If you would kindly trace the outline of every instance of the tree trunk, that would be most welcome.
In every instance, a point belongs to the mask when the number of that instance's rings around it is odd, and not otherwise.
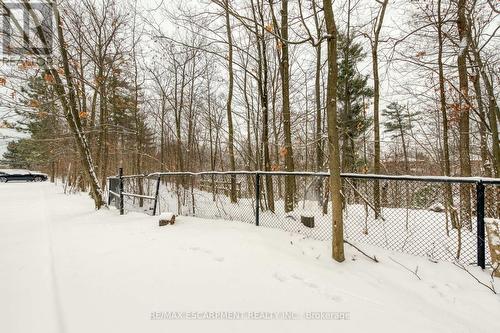
[[[260,18],[261,34],[258,33],[259,29],[257,25],[256,17],[254,17],[257,42],[258,56],[258,77],[259,95],[261,100],[262,114],[262,134],[263,156],[264,171],[271,171],[269,144],[269,112],[268,89],[268,69],[266,43],[265,36],[264,19],[262,9],[258,3],[257,10]],[[266,174],[265,179],[265,183],[268,209],[273,212],[275,211],[274,200],[274,194],[272,177]],[[252,1],[252,6],[254,9],[254,14],[255,16],[255,9],[253,0]]]
[[[380,86],[379,78],[378,57],[378,50],[379,38],[388,2],[388,0],[384,0],[381,6],[379,15],[377,18],[374,30],[374,34],[372,44],[372,61],[373,73],[374,95],[374,174],[380,174],[380,160],[381,156],[380,151]],[[375,179],[373,192],[374,196],[375,217],[378,218],[381,210],[380,203],[380,189],[379,182]]]
[[[443,22],[441,12],[441,5],[442,1],[438,0],[438,21],[437,25],[438,33],[438,72],[439,80],[440,106],[442,119],[443,137],[443,158],[444,176],[450,176],[451,170],[450,164],[449,147],[448,119],[447,114],[446,105],[445,82],[443,63],[443,35],[442,30]],[[456,211],[454,207],[452,189],[452,184],[445,184],[445,206],[450,215],[451,223],[453,228],[458,228],[458,224]]]
[[[78,111],[75,88],[69,64],[69,60],[63,30],[63,24],[56,4],[53,4],[56,23],[56,27],[59,47],[64,74],[66,81],[67,91],[56,69],[50,67],[50,71],[56,82],[55,87],[63,108],[67,122],[75,138],[77,148],[81,158],[85,173],[88,178],[92,197],[94,200],[95,206],[99,209],[103,204],[103,194],[97,177],[95,171],[95,166],[91,154],[87,139],[83,131]],[[41,28],[37,28],[38,35],[41,36],[41,40],[45,40]]]
[[[479,128],[480,146],[480,153],[483,169],[483,175],[487,177],[491,177],[492,173],[490,160],[488,154],[488,147],[486,135],[486,130],[484,121],[479,121],[478,124]],[[485,113],[483,100],[482,93],[480,77],[479,71],[475,68],[472,79],[477,107],[477,111],[481,118],[485,119]],[[470,60],[471,68],[474,64]]]
[[[229,5],[229,0],[225,0],[226,14],[226,24],[228,43],[228,79],[229,83],[227,101],[227,110],[228,132],[228,145],[230,165],[230,170],[235,172],[236,164],[235,166],[234,143],[234,133],[232,115],[232,104],[234,84],[233,61],[233,47],[232,32],[230,20]],[[232,174],[231,178],[231,182],[230,199],[232,203],[236,203],[237,199],[236,188],[236,176]]]
[[[315,139],[316,166],[315,168],[316,172],[322,171],[324,162],[323,153],[323,140],[322,113],[321,92],[322,88],[321,83],[321,72],[322,50],[322,46],[320,43],[316,48],[315,81],[315,96],[316,116]],[[314,14],[314,18],[316,29],[317,38],[321,38],[321,28],[316,7],[316,3],[314,0],[312,5]],[[322,186],[323,182],[320,178],[317,182],[316,191],[318,202],[321,206],[323,203],[323,190]]]
[[[331,0],[323,0],[325,20],[328,36],[328,74],[327,97],[328,138],[330,157],[329,156],[330,178],[330,190],[332,201],[332,256],[336,261],[341,262],[345,260],[344,251],[343,222],[342,200],[340,170],[340,158],[337,123],[337,79],[338,75],[337,62],[337,30],[334,17]]]
[[[288,0],[282,0],[281,15],[281,30],[282,44],[280,68],[282,81],[283,125],[284,131],[285,149],[284,153],[285,157],[285,170],[288,172],[294,172],[294,157],[291,136],[291,123],[290,100],[290,90],[289,55],[289,47],[287,42],[288,38]],[[289,212],[293,210],[295,203],[295,193],[296,189],[295,178],[292,176],[285,176],[285,212]]]
[[[486,72],[486,69],[476,45],[475,45],[471,35],[468,36],[471,40],[472,44],[471,50],[474,56],[475,61],[486,89],[486,91],[488,98],[488,118],[491,132],[492,136],[492,144],[493,156],[492,160],[493,164],[493,170],[496,177],[500,177],[500,149],[499,145],[498,116],[500,113],[495,94],[494,90],[489,77]]]
[[[347,26],[346,41],[344,51],[344,63],[346,74],[344,80],[344,96],[342,118],[343,127],[342,130],[342,144],[341,148],[342,152],[342,166],[341,170],[344,172],[355,172],[355,156],[354,145],[350,130],[352,114],[351,113],[351,97],[349,83],[349,75],[348,71],[350,46],[351,41],[350,30],[351,8],[351,0],[348,1],[347,20]]]
[[[469,132],[470,122],[469,118],[470,114],[470,107],[468,103],[469,96],[468,89],[468,82],[467,63],[466,63],[468,48],[468,26],[466,18],[466,10],[467,0],[459,0],[457,11],[457,26],[459,38],[459,45],[460,47],[457,62],[459,79],[460,105],[459,130],[459,146],[460,168],[461,176],[467,177],[471,175],[470,154],[470,137]],[[469,186],[460,186],[460,198],[461,226],[465,222],[468,228],[472,229],[471,214],[471,198]]]

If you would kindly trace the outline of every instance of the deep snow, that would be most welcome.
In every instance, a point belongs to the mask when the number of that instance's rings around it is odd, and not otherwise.
[[[500,332],[500,296],[493,294],[451,263],[432,263],[426,259],[361,245],[364,250],[377,256],[381,263],[373,263],[348,246],[346,260],[341,264],[331,261],[328,242],[306,239],[303,235],[236,222],[205,220],[187,217],[178,217],[174,226],[158,227],[158,218],[132,213],[120,217],[115,210],[94,211],[92,201],[85,195],[63,196],[61,189],[48,183],[0,183],[0,332],[254,332],[335,332],[358,331],[385,332]],[[348,313],[348,320],[151,320],[152,313],[163,314],[170,311],[181,312],[209,312],[269,314],[292,313],[300,317],[309,312],[325,312]],[[486,284],[490,276],[476,267],[469,267],[470,271]],[[399,264],[413,270],[418,266],[419,279]]]

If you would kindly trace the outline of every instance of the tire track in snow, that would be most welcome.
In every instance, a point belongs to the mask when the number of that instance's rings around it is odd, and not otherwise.
[[[59,333],[64,333],[68,332],[67,328],[59,290],[59,285],[57,277],[53,244],[53,238],[50,215],[49,212],[50,207],[46,199],[45,186],[39,186],[39,195],[41,203],[41,207],[40,211],[43,217],[42,218],[44,226],[44,229],[47,241],[49,257],[48,258],[48,262],[50,273],[50,283],[52,291],[52,301],[53,303],[56,326]]]

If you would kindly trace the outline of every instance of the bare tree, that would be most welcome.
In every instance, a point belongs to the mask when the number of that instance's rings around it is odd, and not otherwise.
[[[228,144],[229,156],[230,170],[234,171],[236,167],[234,151],[234,133],[232,115],[232,105],[234,85],[233,58],[233,42],[230,18],[229,5],[229,0],[225,0],[225,13],[227,34],[228,46],[228,82],[227,112],[228,132]],[[237,201],[236,190],[236,176],[231,176],[231,181],[230,198],[233,203]]]
[[[380,39],[380,34],[383,24],[389,0],[385,0],[381,1],[377,0],[380,6],[379,5],[378,13],[373,24],[373,28],[370,40],[372,59],[374,98],[373,112],[374,116],[373,120],[374,130],[374,173],[380,173],[380,85],[379,70],[378,51]],[[380,189],[378,181],[374,181],[374,188],[373,192],[374,196],[374,203],[376,214],[375,212],[377,218],[380,213]]]

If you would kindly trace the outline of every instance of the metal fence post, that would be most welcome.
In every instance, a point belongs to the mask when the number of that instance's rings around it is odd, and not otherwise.
[[[153,212],[153,216],[155,216],[156,215],[158,202],[159,192],[161,180],[161,176],[158,176],[156,187],[154,203]]]
[[[110,191],[111,191],[111,187],[110,189],[111,183],[111,179],[109,178],[107,178],[107,185],[108,189],[107,194],[108,198],[107,196],[107,206],[109,207],[111,204],[112,199]]]
[[[256,220],[255,222],[256,226],[259,226],[260,220],[260,176],[259,172],[256,172],[255,177],[255,189],[256,203],[255,208],[256,206],[256,214],[255,216]]]
[[[483,182],[479,181],[476,185],[476,190],[477,196],[476,200],[477,226],[477,260],[478,264],[483,270],[485,267],[485,220],[484,222],[485,214],[485,194],[484,196],[485,188]]]
[[[123,168],[119,168],[119,201],[120,199],[119,205],[120,215],[124,215],[124,205],[123,186]]]

